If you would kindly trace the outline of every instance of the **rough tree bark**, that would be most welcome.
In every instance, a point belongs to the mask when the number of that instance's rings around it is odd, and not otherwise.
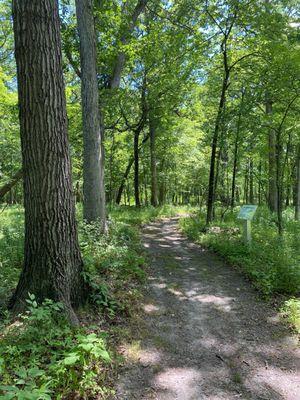
[[[99,96],[97,78],[95,32],[93,14],[93,0],[76,0],[76,8],[78,29],[80,41],[81,81],[82,110],[83,124],[83,156],[84,160],[83,165],[83,188],[84,198],[83,217],[89,223],[98,221],[101,225],[102,231],[105,231],[106,225],[105,193],[104,176],[104,154],[103,137],[104,131],[101,114],[99,107]]]
[[[24,265],[17,288],[11,300],[11,305],[15,311],[22,310],[29,292],[34,293],[38,300],[49,298],[62,301],[72,322],[78,322],[72,306],[78,305],[84,299],[85,287],[82,275],[82,261],[78,242],[75,215],[75,208],[71,177],[71,169],[67,131],[66,103],[64,89],[58,4],[56,0],[13,0],[13,15],[19,98],[20,124],[24,183],[25,231],[25,244]]]
[[[149,125],[150,147],[150,152],[151,174],[151,205],[155,207],[159,206],[158,205],[158,195],[157,178],[156,157],[156,126],[155,121],[151,115],[149,115]]]

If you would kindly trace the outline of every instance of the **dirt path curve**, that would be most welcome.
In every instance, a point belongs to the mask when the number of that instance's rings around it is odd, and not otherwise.
[[[121,374],[118,386],[117,400],[199,400],[203,399],[216,400],[246,399],[269,400],[300,400],[300,356],[295,337],[291,336],[279,322],[273,310],[259,298],[248,282],[238,272],[226,265],[217,257],[184,238],[177,230],[178,219],[174,218],[150,224],[144,229],[143,241],[151,259],[151,272],[146,289],[144,309],[143,327],[137,334],[137,341],[127,349],[128,362]]]

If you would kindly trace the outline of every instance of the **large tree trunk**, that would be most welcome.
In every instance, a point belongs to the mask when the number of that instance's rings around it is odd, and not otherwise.
[[[19,98],[21,143],[24,179],[25,235],[25,252],[24,265],[17,288],[11,302],[12,307],[17,311],[24,309],[29,292],[35,294],[38,300],[49,298],[63,302],[71,320],[77,322],[72,306],[80,303],[84,296],[84,284],[82,274],[82,262],[77,235],[74,198],[72,189],[71,170],[67,129],[66,103],[64,89],[60,34],[60,26],[57,0],[13,0],[13,14]]]
[[[297,151],[296,166],[296,188],[295,215],[295,220],[300,221],[300,145],[299,143]]]
[[[76,0],[76,5],[77,19],[80,42],[81,78],[82,111],[83,123],[83,141],[84,145],[83,154],[84,159],[83,168],[83,186],[84,198],[83,217],[88,223],[99,221],[103,232],[106,226],[105,193],[104,178],[104,157],[103,136],[104,132],[99,105],[99,98],[97,78],[95,32],[93,14],[93,0]]]
[[[151,116],[149,118],[149,125],[150,147],[150,152],[151,174],[151,205],[155,207],[159,206],[158,205],[158,195],[157,178],[156,157],[156,127],[155,122]]]
[[[277,187],[276,164],[276,133],[274,129],[270,127],[268,135],[268,143],[269,165],[269,194],[268,203],[269,207],[272,212],[277,212],[278,208],[278,194]],[[272,110],[272,103],[267,93],[266,98],[266,113],[271,122]]]

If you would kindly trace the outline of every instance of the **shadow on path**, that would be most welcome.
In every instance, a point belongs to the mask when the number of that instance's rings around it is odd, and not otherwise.
[[[296,340],[279,321],[273,309],[259,298],[247,280],[232,268],[228,267],[218,257],[186,239],[176,229],[178,220],[174,218],[150,224],[144,229],[143,236],[144,245],[151,259],[150,275],[145,294],[144,315],[140,336],[134,342],[124,346],[123,351],[127,359],[118,384],[117,400],[178,400],[199,400],[203,399],[216,400],[246,399],[265,400],[300,400],[299,350]]]

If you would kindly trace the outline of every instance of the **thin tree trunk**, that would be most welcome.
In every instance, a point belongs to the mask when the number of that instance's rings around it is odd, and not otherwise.
[[[124,46],[129,42],[131,35],[135,28],[139,17],[144,11],[148,0],[138,0],[138,1],[129,20],[129,24],[127,28],[122,33],[120,39],[120,43]],[[108,85],[110,89],[114,89],[119,87],[122,73],[126,62],[126,55],[123,51],[119,51],[114,62],[113,72]],[[125,3],[125,7],[127,6]]]
[[[240,134],[242,115],[243,106],[244,102],[245,91],[243,88],[242,92],[242,96],[241,101],[238,118],[237,124],[235,141],[234,146],[234,152],[233,169],[232,176],[231,197],[231,208],[233,209],[235,206],[236,181],[237,170],[238,164],[238,154],[240,138]]]
[[[268,135],[268,143],[269,165],[269,197],[268,201],[269,207],[272,212],[278,212],[278,194],[277,187],[276,164],[276,133],[274,129],[270,127]],[[272,103],[270,99],[268,94],[266,94],[266,113],[271,122],[272,110]]]
[[[118,204],[119,205],[121,201],[122,195],[123,192],[126,184],[126,181],[128,177],[132,166],[134,162],[134,157],[132,157],[130,158],[125,171],[123,175],[121,183],[119,187],[116,199],[116,204]]]
[[[82,201],[82,197],[80,185],[79,181],[77,181],[75,187],[75,197],[74,195],[76,203],[80,203]]]
[[[75,215],[75,205],[71,177],[71,169],[67,131],[67,121],[62,64],[59,14],[57,1],[49,0],[13,0],[13,15],[18,84],[20,117],[20,126],[24,180],[25,234],[25,244],[24,265],[17,288],[11,300],[11,305],[16,312],[26,307],[25,302],[29,292],[35,294],[39,301],[48,298],[60,301],[64,304],[72,323],[79,323],[72,307],[81,303],[84,297],[85,289],[82,274],[82,261],[78,242]]]
[[[109,165],[109,189],[107,202],[112,203],[114,198],[113,181],[113,167],[114,159],[115,141],[115,136],[113,131],[112,136],[112,142],[110,150]]]
[[[160,182],[160,184],[158,190],[158,198],[159,204],[161,207],[164,203],[165,199],[165,195],[164,178],[164,174]],[[166,172],[165,163],[166,165],[165,159],[162,159],[161,164],[161,170]],[[182,192],[178,194],[179,199],[179,203],[182,204],[183,200],[183,197]]]
[[[130,173],[132,165],[134,164],[134,156],[131,156],[129,160],[126,168],[124,173],[122,177],[121,183],[118,190],[116,200],[116,204],[120,204],[122,196],[123,191],[126,183],[126,181]],[[149,135],[146,135],[143,139],[141,144],[139,148],[139,152],[141,150],[142,146],[146,143],[149,138]],[[139,128],[142,130],[143,128],[143,126]]]
[[[155,122],[151,116],[149,118],[150,147],[150,151],[151,173],[151,205],[155,207],[159,206],[158,205],[158,197],[157,178],[156,157],[156,127]]]
[[[290,203],[290,199],[292,188],[292,183],[291,185],[292,179],[292,174],[290,168],[290,164],[289,162],[291,150],[291,134],[288,135],[288,140],[286,144],[286,148],[284,164],[284,170],[285,168],[287,169],[285,191],[285,208],[289,207]]]
[[[250,204],[254,204],[254,185],[253,168],[253,162],[252,158],[250,158],[249,163],[249,202]]]
[[[207,210],[206,223],[207,225],[211,223],[213,219],[213,213],[215,197],[215,170],[216,156],[219,134],[220,129],[223,116],[223,113],[226,101],[226,92],[228,87],[229,79],[229,71],[225,68],[224,76],[222,86],[219,104],[218,109],[212,141],[211,150],[210,168],[208,189]],[[226,57],[225,65],[227,63],[227,55],[224,55],[224,61]]]
[[[215,170],[214,187],[214,198],[212,214],[212,218],[215,219],[216,215],[215,203],[219,176],[220,167],[221,155],[222,150],[220,146],[217,156],[217,160]]]
[[[23,172],[21,168],[12,178],[11,180],[0,188],[0,199],[1,199],[9,192],[10,192],[13,187],[19,182],[23,175]]]
[[[81,75],[82,115],[83,121],[83,143],[84,147],[83,152],[83,186],[84,198],[83,217],[88,222],[100,222],[102,231],[105,231],[106,227],[105,191],[104,178],[104,152],[103,139],[104,131],[101,114],[99,107],[99,96],[97,78],[97,69],[96,50],[95,33],[93,13],[93,0],[76,0],[76,8],[78,28],[80,43]]]
[[[282,205],[283,197],[283,186],[284,166],[282,165],[281,158],[282,151],[281,136],[281,129],[278,129],[275,136],[276,140],[275,145],[275,157],[276,165],[275,163],[276,171],[276,192],[277,206],[276,210],[277,216],[277,220],[278,234],[282,236],[283,230],[283,226],[282,209],[283,203]]]
[[[262,199],[261,190],[262,186],[261,182],[262,168],[262,163],[260,159],[258,170],[258,204],[261,205]]]
[[[139,134],[139,130],[134,131],[134,190],[135,200],[135,204],[136,208],[141,206],[140,200],[139,185]]]
[[[238,158],[238,154],[239,134],[239,129],[238,127],[235,140],[234,151],[233,169],[232,176],[231,196],[231,208],[233,209],[235,206],[235,202],[236,182],[237,168]]]
[[[129,182],[127,182],[127,197],[128,205],[130,206],[131,197],[130,186]]]
[[[296,166],[296,193],[295,212],[295,219],[296,221],[300,221],[300,145],[299,143],[297,151]]]
[[[226,96],[229,85],[230,76],[230,72],[235,65],[238,61],[229,66],[228,54],[227,49],[229,39],[235,22],[237,17],[237,7],[232,16],[230,24],[222,31],[223,35],[223,39],[221,45],[221,50],[223,58],[223,79],[219,103],[215,124],[212,141],[210,167],[208,190],[207,207],[206,224],[208,225],[212,222],[213,218],[214,203],[215,197],[215,162],[219,136],[220,129],[224,118],[224,112],[226,101]]]
[[[247,204],[248,202],[248,198],[249,182],[249,172],[248,165],[247,165],[245,170],[244,181],[244,198],[243,202]]]

